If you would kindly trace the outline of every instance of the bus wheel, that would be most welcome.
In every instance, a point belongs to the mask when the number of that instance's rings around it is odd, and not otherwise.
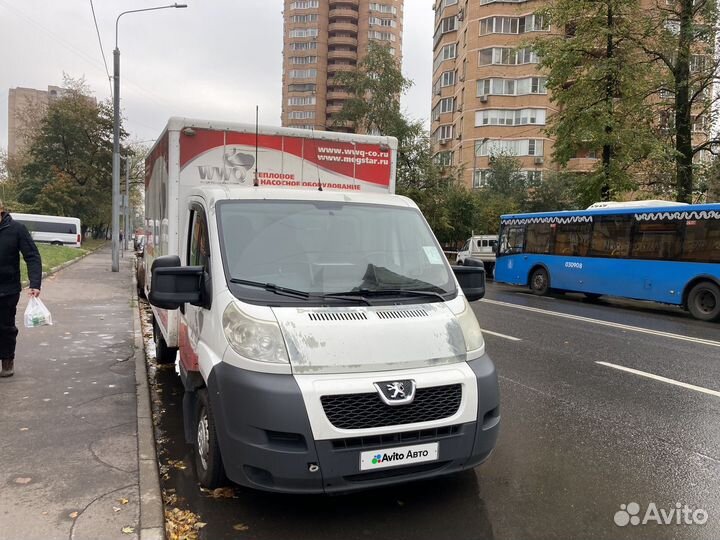
[[[153,334],[156,352],[156,362],[159,364],[169,364],[175,362],[177,354],[177,348],[168,347],[160,329],[157,324],[157,323],[153,318]]]
[[[691,290],[688,296],[687,307],[693,317],[699,320],[707,321],[711,321],[720,317],[720,287],[709,281],[704,281],[695,285]]]
[[[197,391],[197,403],[195,419],[195,463],[198,479],[201,485],[208,489],[214,489],[227,483],[221,458],[214,418],[206,388]]]
[[[544,295],[548,293],[549,289],[549,278],[548,274],[546,270],[542,268],[537,268],[532,274],[530,281],[530,288],[533,293],[537,295]]]

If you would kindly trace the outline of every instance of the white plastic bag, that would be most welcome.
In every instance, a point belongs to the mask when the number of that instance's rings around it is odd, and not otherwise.
[[[46,325],[52,325],[52,317],[50,312],[41,300],[36,297],[31,297],[26,308],[24,315],[24,319],[25,327],[30,328]]]

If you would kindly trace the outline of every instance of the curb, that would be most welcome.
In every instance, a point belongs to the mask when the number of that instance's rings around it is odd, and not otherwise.
[[[144,342],[140,318],[136,276],[133,271],[132,288],[132,298],[135,356],[136,399],[137,407],[138,465],[140,504],[140,515],[139,536],[140,540],[165,540],[165,526],[163,502],[161,493],[150,400],[150,393],[147,375]]]
[[[77,257],[59,265],[47,271],[42,273],[41,278],[43,280],[49,276],[54,274],[67,267],[77,262],[103,248],[107,244],[102,244],[94,249],[87,252]],[[21,282],[21,286],[23,289],[29,286],[29,280],[25,280]]]

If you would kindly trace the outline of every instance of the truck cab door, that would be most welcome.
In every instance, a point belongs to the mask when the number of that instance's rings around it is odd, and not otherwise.
[[[190,216],[188,222],[188,241],[185,264],[189,266],[200,266],[204,268],[202,307],[188,304],[181,309],[178,341],[179,345],[180,360],[187,371],[199,371],[198,354],[198,345],[203,328],[204,322],[212,297],[211,268],[209,234],[206,212],[200,204],[193,203],[190,208]]]

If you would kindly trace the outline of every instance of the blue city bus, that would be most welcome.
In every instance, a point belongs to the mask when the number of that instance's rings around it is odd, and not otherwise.
[[[720,204],[690,205],[654,201],[649,203],[605,203],[606,207],[575,211],[506,215],[502,216],[495,274],[497,282],[529,287],[532,292],[543,296],[551,290],[580,292],[592,299],[604,295],[659,302],[683,306],[697,319],[712,320],[720,318]]]

